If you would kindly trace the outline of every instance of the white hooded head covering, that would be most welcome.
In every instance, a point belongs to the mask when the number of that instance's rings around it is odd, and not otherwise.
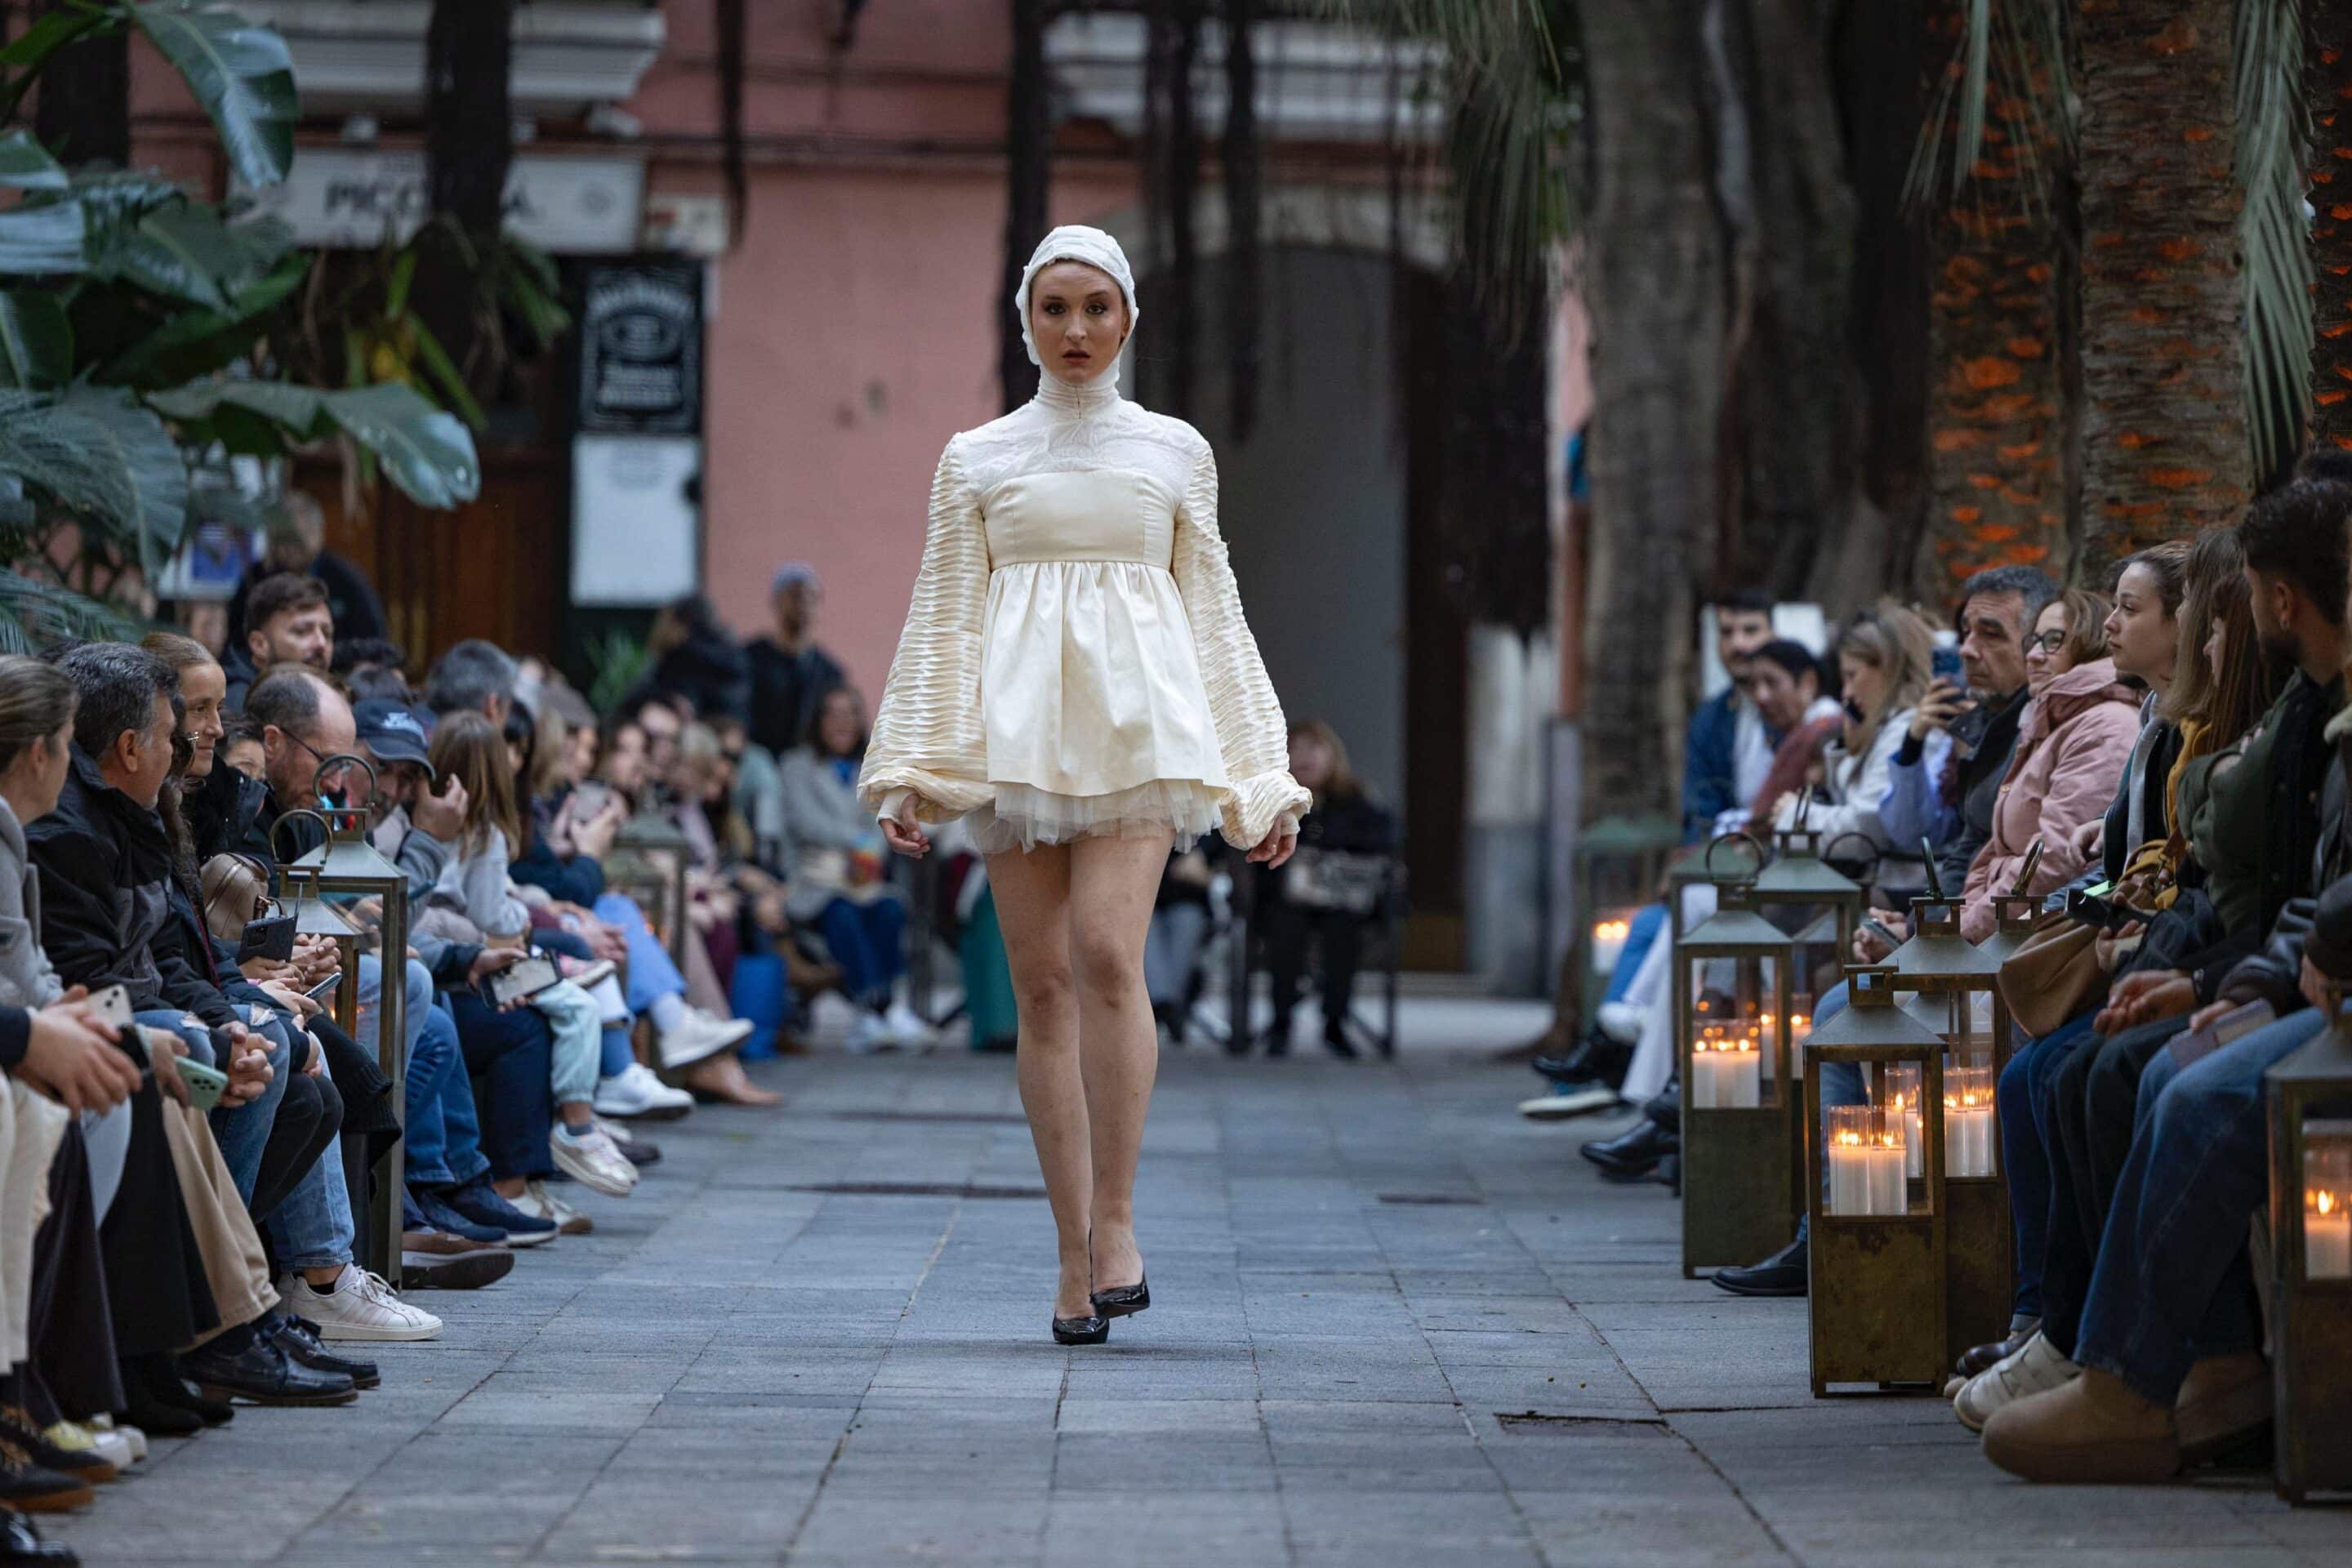
[[[1063,226],[1053,230],[1040,242],[1024,269],[1013,300],[1024,345],[1032,363],[1043,370],[1043,361],[1032,332],[1029,301],[1033,281],[1042,269],[1058,261],[1077,261],[1099,269],[1117,281],[1128,306],[1129,339],[1139,315],[1133,276],[1123,249],[1111,235],[1097,228],[1083,226]],[[1120,355],[1095,384],[1108,390],[1117,385],[1124,345]]]

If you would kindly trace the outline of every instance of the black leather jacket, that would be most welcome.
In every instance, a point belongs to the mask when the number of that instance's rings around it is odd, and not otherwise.
[[[2231,968],[2218,988],[2219,998],[2234,1002],[2268,1001],[2283,1015],[2302,1006],[2299,975],[2305,956],[2330,977],[2352,984],[2352,781],[2347,781],[2347,767],[2352,767],[2352,710],[2326,727],[2335,752],[2322,788],[2312,880],[2318,896],[2290,899],[2280,910],[2261,950]]]

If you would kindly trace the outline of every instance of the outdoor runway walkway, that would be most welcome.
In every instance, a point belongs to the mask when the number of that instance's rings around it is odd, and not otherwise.
[[[2282,1508],[2261,1476],[2185,1488],[2053,1491],[2000,1478],[1938,1401],[1809,1397],[1802,1302],[1738,1302],[1678,1275],[1675,1205],[1663,1188],[1603,1187],[1573,1154],[1591,1126],[1532,1127],[1510,1112],[1534,1079],[1486,1053],[1539,1016],[1525,1008],[1414,1003],[1402,1065],[1235,1061],[1197,1047],[1165,1064],[1139,1184],[1140,1234],[1158,1304],[1100,1348],[1057,1349],[1045,1335],[1054,1250],[1005,1058],[812,1058],[761,1069],[793,1098],[781,1113],[708,1110],[653,1133],[668,1156],[629,1203],[591,1202],[601,1230],[525,1256],[513,1278],[487,1292],[421,1297],[450,1321],[442,1342],[383,1349],[386,1385],[348,1410],[254,1412],[192,1443],[169,1445],[58,1534],[97,1563],[899,1563],[1570,1565],[1764,1563],[2222,1568],[2352,1563],[2352,1516]]]

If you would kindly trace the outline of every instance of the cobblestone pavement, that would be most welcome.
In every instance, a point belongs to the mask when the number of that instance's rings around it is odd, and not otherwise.
[[[385,1386],[347,1410],[251,1412],[193,1442],[159,1445],[145,1467],[55,1531],[95,1563],[619,1563],[1408,1564],[2094,1564],[2223,1568],[2352,1563],[2352,1521],[2342,1510],[2286,1510],[2258,1475],[2166,1489],[2063,1490],[2017,1486],[1990,1469],[1940,1402],[1910,1397],[1810,1398],[1801,1302],[1738,1301],[1678,1275],[1675,1206],[1664,1189],[1604,1187],[1573,1152],[1607,1122],[1534,1127],[1510,1112],[1534,1080],[1490,1051],[1540,1016],[1521,1006],[1414,1002],[1401,1065],[1234,1061],[1199,1047],[1168,1056],[1150,1121],[1139,1207],[1156,1306],[1099,1348],[1057,1349],[1045,1335],[1054,1250],[1006,1058],[814,1057],[760,1069],[792,1098],[780,1113],[709,1110],[653,1132],[668,1156],[628,1203],[590,1200],[599,1232],[530,1254],[494,1289],[419,1298],[449,1320],[438,1342],[382,1348]]]

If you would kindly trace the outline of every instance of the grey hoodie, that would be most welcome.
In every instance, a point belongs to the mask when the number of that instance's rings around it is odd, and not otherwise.
[[[0,1005],[38,1008],[56,1001],[65,989],[40,944],[40,905],[37,878],[29,864],[25,831],[8,802],[0,796]]]

